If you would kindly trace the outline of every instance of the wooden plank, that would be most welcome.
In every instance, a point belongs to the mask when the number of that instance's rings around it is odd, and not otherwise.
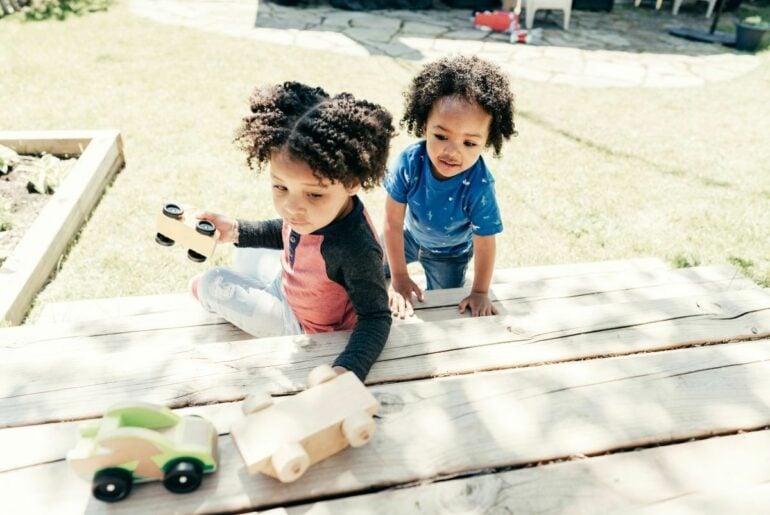
[[[45,324],[71,324],[79,322],[119,318],[160,313],[191,312],[197,313],[207,321],[206,312],[196,300],[188,293],[172,293],[167,294],[87,299],[49,303],[44,306],[35,322],[36,325]]]
[[[493,275],[493,283],[505,283],[521,281],[530,281],[587,275],[599,273],[622,272],[651,272],[657,270],[670,269],[670,266],[658,258],[648,257],[644,258],[637,258],[592,262],[561,264],[526,266],[504,269],[496,269]],[[473,274],[469,273],[469,281],[472,281]]]
[[[502,313],[519,314],[532,312],[538,309],[549,309],[542,301],[566,297],[569,303],[553,307],[567,309],[572,305],[577,306],[691,295],[716,291],[758,288],[753,282],[742,277],[735,268],[728,266],[714,266],[674,271],[622,272],[538,281],[529,281],[493,286],[491,293]],[[86,301],[76,305],[74,314],[66,311],[62,316],[73,315],[75,321],[50,327],[36,325],[0,330],[0,340],[22,342],[29,342],[49,338],[108,334],[193,326],[197,324],[209,326],[217,323],[229,325],[222,319],[205,312],[186,294],[152,297],[127,298],[125,308],[122,300]],[[468,292],[463,289],[426,291],[426,302],[417,304],[418,316],[406,320],[406,323],[451,319],[460,316],[455,306]],[[79,317],[86,308],[99,315],[98,320]],[[212,332],[216,328],[206,327],[205,332],[218,339]],[[232,328],[224,327],[223,332],[232,332]],[[144,306],[144,299],[148,299],[149,305]],[[146,310],[140,317],[139,310]]]
[[[674,270],[658,269],[644,271],[634,270],[605,272],[601,273],[494,284],[490,290],[491,298],[498,302],[498,309],[505,300],[514,300],[519,303],[551,298],[575,297],[582,296],[583,305],[680,296],[719,291],[759,288],[756,284],[742,276],[736,268],[726,265],[717,265]],[[186,293],[97,299],[51,303],[44,306],[35,324],[70,323],[151,314],[164,312],[169,313],[180,311],[201,313],[202,323],[209,323],[210,318],[195,300]],[[467,288],[451,289],[425,292],[425,302],[415,304],[419,320],[436,320],[456,317],[456,306],[468,293]],[[431,313],[426,316],[425,310],[433,310],[446,307],[441,315]],[[592,295],[610,292],[616,293],[605,298]],[[137,318],[137,329],[141,328],[142,320]],[[189,317],[184,317],[185,322],[189,324]],[[512,275],[514,271],[501,271]],[[168,321],[175,320],[173,314]]]
[[[57,155],[81,155],[95,136],[103,134],[107,131],[85,130],[67,130],[63,131],[0,131],[0,144],[13,148],[17,153],[28,154],[47,153]]]
[[[136,487],[130,498],[108,508],[112,512],[209,512],[238,511],[343,495],[491,469],[502,469],[581,455],[595,455],[653,444],[665,444],[713,435],[761,428],[770,424],[770,340],[713,346],[631,356],[376,386],[370,389],[380,404],[378,429],[369,445],[339,454],[316,465],[297,483],[281,484],[262,476],[249,477],[229,437],[220,438],[220,469],[211,480],[205,480],[199,492],[171,498],[157,482]],[[66,463],[56,462],[0,473],[0,496],[8,506],[23,506],[33,512],[46,512],[54,505],[58,513],[107,510],[105,505],[89,500],[89,486],[67,470]]]
[[[303,386],[307,373],[317,365],[331,362],[347,343],[348,332],[228,341],[192,341],[155,334],[112,335],[33,342],[16,347],[10,342],[0,349],[0,360],[4,365],[4,374],[0,378],[0,428],[96,415],[113,402],[140,398],[152,402],[178,407],[241,399],[248,388],[261,388],[276,394],[294,392]],[[369,384],[602,356],[664,349],[695,344],[757,338],[770,333],[770,296],[763,289],[693,297],[580,308],[563,313],[544,312],[530,317],[498,317],[458,319],[437,323],[405,324],[394,327],[384,351],[366,379]],[[62,368],[61,356],[79,357]]]
[[[546,281],[530,282],[497,285],[491,289],[490,294],[500,314],[521,316],[544,310],[567,310],[581,306],[661,299],[706,294],[710,292],[745,290],[761,288],[751,280],[744,277],[732,266],[715,266],[691,269],[638,274],[633,272],[614,273]],[[449,319],[457,316],[457,303],[468,294],[466,289],[437,290],[423,303],[418,303],[415,316],[405,320],[411,323]]]
[[[420,513],[535,513],[543,515],[563,515],[567,506],[570,514],[635,513],[721,515],[728,513],[765,514],[770,503],[770,430],[747,433],[573,461],[498,473],[484,473],[465,479],[457,479],[357,496],[260,512],[264,515],[321,515],[347,513],[411,513],[417,508]]]
[[[106,185],[124,163],[120,136],[117,131],[100,131],[92,133],[92,139],[56,192],[47,203],[0,269],[0,320],[6,320],[14,324],[20,323],[34,298],[45,283],[72,239],[79,230],[93,208],[99,200]]]

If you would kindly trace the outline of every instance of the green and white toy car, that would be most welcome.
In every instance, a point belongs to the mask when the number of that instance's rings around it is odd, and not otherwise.
[[[218,433],[211,422],[198,416],[180,416],[165,407],[148,403],[131,402],[117,405],[108,410],[102,419],[80,426],[80,437],[75,448],[67,454],[67,461],[79,476],[92,481],[92,493],[99,501],[114,502],[124,499],[130,492],[133,483],[161,480],[168,491],[176,493],[189,493],[200,487],[203,474],[216,471],[218,461],[217,445]]]

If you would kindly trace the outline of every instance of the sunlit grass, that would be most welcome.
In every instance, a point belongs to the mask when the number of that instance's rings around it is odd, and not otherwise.
[[[54,278],[38,298],[32,318],[44,303],[70,299],[107,297],[184,291],[188,278],[206,267],[189,262],[180,248],[163,248],[154,243],[154,217],[167,198],[247,218],[274,216],[264,177],[253,176],[231,141],[253,86],[292,79],[322,86],[331,92],[348,91],[384,105],[398,117],[402,113],[401,92],[419,65],[380,56],[357,57],[254,42],[138,19],[120,2],[107,11],[57,22],[22,23],[12,18],[0,20],[0,118],[3,130],[119,128],[125,145],[126,167],[110,186]],[[770,54],[764,51],[759,68],[730,81],[683,89],[577,88],[516,80],[513,85],[518,98],[517,138],[507,145],[500,160],[489,159],[504,214],[505,233],[499,238],[497,263],[500,267],[656,256],[676,266],[731,263],[758,281],[770,286]],[[381,224],[385,194],[380,188],[363,196],[374,221]],[[222,247],[208,265],[227,263],[230,249]],[[402,133],[393,142],[393,155],[413,140]]]

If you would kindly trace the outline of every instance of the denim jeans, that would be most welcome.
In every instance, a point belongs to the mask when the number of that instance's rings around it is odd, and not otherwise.
[[[409,231],[404,229],[404,246],[406,263],[419,262],[424,270],[427,282],[426,290],[456,288],[464,286],[468,263],[473,254],[472,250],[467,253],[457,256],[444,256],[435,254],[419,245]],[[384,266],[385,277],[390,279],[390,270],[387,261]]]
[[[233,269],[217,267],[205,272],[201,278],[198,288],[198,296],[202,306],[211,312],[219,315],[249,334],[259,337],[302,334],[301,328],[293,312],[283,296],[280,286],[281,276],[281,250],[236,247],[234,253],[234,264]]]

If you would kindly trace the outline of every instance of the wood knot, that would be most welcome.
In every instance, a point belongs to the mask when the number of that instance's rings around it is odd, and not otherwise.
[[[403,410],[404,406],[404,402],[402,398],[396,394],[388,393],[378,392],[373,394],[379,404],[378,415],[384,415],[397,413]]]

